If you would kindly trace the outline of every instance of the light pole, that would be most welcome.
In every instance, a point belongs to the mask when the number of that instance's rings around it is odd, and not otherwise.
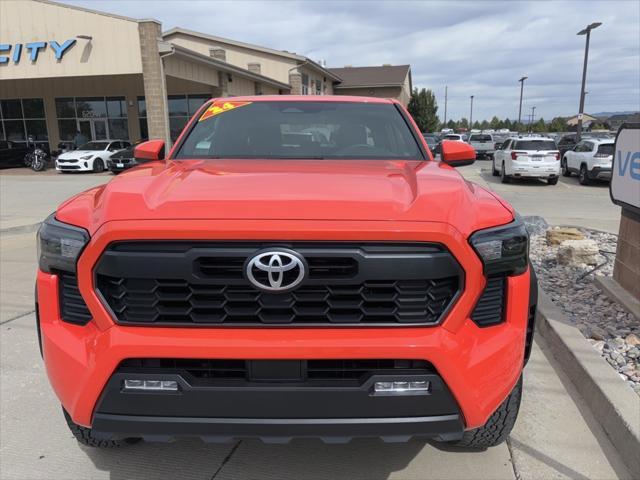
[[[577,33],[577,35],[586,35],[586,39],[583,69],[581,89],[579,111],[578,115],[577,136],[578,143],[581,139],[583,119],[585,98],[585,88],[587,67],[589,47],[590,37],[590,31],[603,24],[600,22],[593,22],[585,28]]]
[[[473,129],[472,128],[473,108],[473,103],[474,95],[471,95],[470,98],[470,113],[469,126],[469,130]]]
[[[533,106],[531,107],[532,111],[530,118],[529,127],[529,131],[531,134],[533,127],[533,122],[535,115],[535,110],[537,107],[535,106]]]
[[[523,76],[518,80],[521,84],[520,95],[519,109],[518,122],[520,125],[521,121],[522,104],[523,94],[523,89],[524,81],[528,78],[527,76]]]
[[[444,123],[446,129],[447,117],[447,108],[448,90],[448,86],[445,86],[445,96],[444,115]]]

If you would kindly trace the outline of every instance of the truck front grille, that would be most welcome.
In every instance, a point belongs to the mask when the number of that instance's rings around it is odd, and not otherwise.
[[[462,285],[462,271],[449,252],[440,246],[428,244],[367,245],[294,243],[290,244],[191,244],[164,242],[138,244],[132,242],[113,246],[104,253],[96,269],[96,283],[98,291],[118,322],[124,324],[198,326],[297,326],[428,325],[437,323],[455,299]],[[298,288],[284,293],[271,293],[254,288],[245,277],[244,266],[253,253],[273,245],[293,249],[306,259],[309,274]]]

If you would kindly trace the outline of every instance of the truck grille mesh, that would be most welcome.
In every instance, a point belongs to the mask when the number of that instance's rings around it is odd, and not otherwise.
[[[264,293],[249,286],[216,284],[198,285],[179,280],[129,279],[98,276],[98,288],[121,323],[218,324],[226,323],[241,324],[307,324],[330,323],[340,324],[351,323],[435,323],[450,303],[458,288],[458,279],[454,277],[434,280],[411,281],[368,281],[361,284],[303,286],[292,292],[281,294]]]
[[[324,326],[329,325],[358,326],[428,325],[438,323],[461,289],[463,272],[451,254],[439,244],[398,244],[293,242],[289,243],[243,242],[162,242],[121,242],[111,245],[103,254],[96,268],[95,282],[98,292],[118,323],[140,325],[217,326],[250,326],[271,325]],[[248,260],[263,249],[277,247],[292,249],[306,260],[308,274],[300,285],[292,291],[273,293],[256,289],[245,277],[245,266]]]

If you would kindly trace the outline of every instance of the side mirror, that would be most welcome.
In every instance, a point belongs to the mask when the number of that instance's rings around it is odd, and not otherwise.
[[[163,160],[165,156],[165,144],[163,140],[157,139],[155,140],[150,140],[139,144],[135,147],[134,152],[134,158],[138,160],[154,161],[155,160]]]
[[[450,166],[457,167],[474,164],[476,157],[476,153],[474,148],[469,144],[461,142],[444,140],[441,144],[441,160]]]

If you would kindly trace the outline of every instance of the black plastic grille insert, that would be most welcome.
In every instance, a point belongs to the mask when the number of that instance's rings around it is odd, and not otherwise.
[[[269,293],[254,288],[245,277],[244,264],[250,256],[269,245],[261,243],[213,244],[156,242],[114,244],[103,255],[96,270],[96,287],[119,323],[140,325],[221,326],[293,325],[304,326],[341,325],[409,325],[437,323],[456,297],[462,285],[462,271],[449,252],[440,246],[429,244],[324,244],[300,242],[281,246],[293,249],[305,257],[310,272],[300,287],[285,293]]]

